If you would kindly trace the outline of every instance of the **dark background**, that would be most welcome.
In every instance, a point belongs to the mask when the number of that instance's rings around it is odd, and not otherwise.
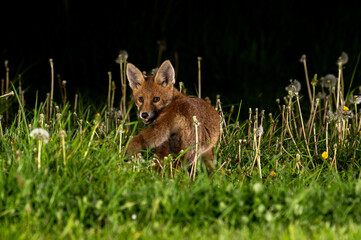
[[[191,94],[196,94],[197,78],[197,57],[202,56],[202,95],[211,97],[213,104],[217,93],[225,104],[237,104],[243,99],[243,112],[247,113],[249,107],[265,108],[270,111],[276,107],[275,99],[286,95],[285,87],[291,78],[301,80],[303,94],[307,95],[303,66],[299,61],[302,54],[306,54],[310,78],[316,73],[321,76],[331,73],[337,75],[336,60],[343,50],[348,54],[350,59],[345,68],[346,87],[356,64],[356,60],[361,50],[361,7],[355,3],[340,1],[321,3],[306,1],[263,1],[259,0],[230,2],[226,1],[119,1],[115,3],[65,0],[42,3],[13,3],[1,7],[0,19],[2,24],[1,29],[0,61],[9,60],[12,79],[18,73],[23,73],[23,84],[28,88],[27,96],[31,98],[38,89],[39,96],[45,98],[45,94],[50,91],[50,75],[49,58],[54,58],[55,72],[68,82],[67,88],[71,100],[75,91],[89,96],[93,100],[105,103],[107,93],[108,71],[112,71],[116,84],[120,87],[119,72],[119,65],[114,62],[120,49],[125,49],[129,55],[128,61],[133,63],[142,70],[149,70],[156,67],[158,55],[158,40],[165,41],[167,47],[161,60],[170,59],[174,64],[175,54],[179,55],[179,68],[177,81],[183,81]],[[360,83],[360,75],[357,71],[354,88]],[[56,98],[61,101],[58,86],[55,90]],[[5,78],[5,70],[0,67],[0,77]],[[120,89],[117,89],[117,98],[120,98]]]

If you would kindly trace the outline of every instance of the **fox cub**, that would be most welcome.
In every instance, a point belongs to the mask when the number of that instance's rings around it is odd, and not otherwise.
[[[195,147],[190,146],[195,145],[195,127],[193,121],[193,116],[195,116],[200,124],[198,127],[198,135],[200,150],[199,152],[208,169],[213,169],[213,154],[212,150],[218,140],[220,133],[220,121],[218,113],[212,106],[202,99],[188,97],[180,92],[174,87],[175,81],[175,72],[173,67],[169,60],[163,62],[154,76],[144,76],[141,71],[132,64],[128,62],[126,71],[129,84],[133,92],[134,99],[139,111],[139,116],[142,120],[144,124],[149,126],[141,131],[130,142],[126,152],[132,154],[148,148],[155,148],[157,156],[162,159],[170,154],[177,154],[182,150],[186,150],[190,147],[189,151],[186,152],[187,165],[190,166],[195,156]]]

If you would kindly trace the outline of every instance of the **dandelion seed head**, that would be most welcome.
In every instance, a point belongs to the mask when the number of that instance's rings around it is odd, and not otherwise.
[[[316,96],[316,98],[321,99],[322,100],[326,98],[326,93],[324,92],[318,92]]]
[[[50,135],[49,137],[49,135],[48,131],[44,130],[46,129],[40,128],[37,128],[33,129],[30,133],[30,137],[35,139],[45,141],[43,142],[48,143]]]
[[[256,137],[261,137],[263,134],[264,133],[263,126],[261,126],[257,128],[256,133]]]
[[[305,62],[306,60],[306,56],[307,55],[303,54],[300,59],[300,62]]]
[[[324,88],[331,88],[336,86],[337,80],[335,76],[336,75],[330,74],[328,74],[322,78],[321,79],[321,86]]]
[[[115,108],[111,108],[110,110],[110,114],[109,112],[111,118],[121,118],[122,114],[122,112],[119,108],[119,110]]]
[[[329,112],[328,110],[326,116],[329,123],[336,120],[338,118],[336,118],[334,113],[333,112],[329,110]]]
[[[343,120],[350,119],[354,117],[354,113],[353,112],[349,110],[344,110],[343,108],[343,111],[341,115],[341,117]],[[348,109],[347,107],[344,109]]]
[[[287,92],[291,92],[292,94],[293,97],[295,93],[300,91],[301,89],[301,84],[298,80],[294,79],[296,80],[293,80],[291,78],[290,83],[289,85],[285,87],[285,89]]]
[[[126,50],[120,50],[118,56],[115,61],[116,63],[120,64],[126,61],[128,57],[128,54]]]
[[[344,65],[348,62],[349,58],[347,53],[343,52],[342,52],[340,57],[338,58],[337,63],[337,64],[342,65]]]
[[[361,103],[361,96],[359,95],[354,95],[350,97],[350,103],[352,104],[356,104],[357,105]]]
[[[146,73],[143,75],[151,76],[155,76],[158,70],[158,68],[153,68],[148,74]]]

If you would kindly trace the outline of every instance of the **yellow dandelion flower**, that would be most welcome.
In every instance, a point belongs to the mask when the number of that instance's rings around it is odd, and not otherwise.
[[[96,117],[100,117],[101,116],[99,112],[98,114],[97,112]]]
[[[347,106],[343,106],[343,110],[346,111],[350,110],[349,109]]]
[[[134,234],[134,238],[137,239],[141,237],[141,233],[140,232],[137,232]]]
[[[327,159],[328,158],[328,154],[325,150],[325,152],[323,152],[321,156],[322,156],[323,159]]]
[[[277,175],[275,171],[273,171],[269,174],[274,177]]]

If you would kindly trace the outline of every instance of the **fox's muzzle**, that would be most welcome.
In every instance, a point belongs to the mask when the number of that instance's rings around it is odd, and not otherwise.
[[[140,118],[141,118],[144,124],[149,124],[153,122],[155,118],[155,116],[154,112],[148,112],[150,113],[145,112],[141,112],[140,114]]]

